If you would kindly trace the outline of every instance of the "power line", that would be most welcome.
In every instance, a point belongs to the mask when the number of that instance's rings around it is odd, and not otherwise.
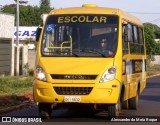
[[[160,13],[152,12],[127,12],[130,13],[139,14],[152,15],[159,15]],[[153,23],[160,22],[160,17],[157,18],[153,20],[149,21],[146,21],[152,23],[155,22]]]
[[[155,19],[151,21],[148,22],[156,22],[160,21],[160,17]]]
[[[127,12],[129,13],[142,14],[160,14],[160,13],[154,13],[156,12],[151,13],[147,12]]]

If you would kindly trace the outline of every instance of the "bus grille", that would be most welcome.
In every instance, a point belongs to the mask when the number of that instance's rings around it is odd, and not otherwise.
[[[55,90],[57,94],[62,95],[86,95],[90,94],[91,90],[92,92],[93,87],[54,87],[54,91]]]
[[[62,79],[75,80],[95,80],[97,76],[98,75],[63,75],[51,74],[52,79]]]

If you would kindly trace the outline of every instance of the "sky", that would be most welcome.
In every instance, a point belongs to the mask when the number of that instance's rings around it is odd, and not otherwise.
[[[84,4],[88,3],[92,3],[97,4],[97,6],[101,7],[105,7],[116,8],[121,9],[127,12],[133,12],[130,14],[132,14],[138,17],[143,23],[148,22],[155,24],[159,26],[160,26],[160,0],[50,0],[51,4],[51,7],[53,7],[56,9],[60,8],[75,7],[79,7],[83,5]],[[39,5],[40,0],[24,0],[29,2],[27,3],[30,5],[36,6],[40,6]],[[14,0],[0,0],[0,5],[4,6],[4,5],[8,4],[12,4],[15,3]]]

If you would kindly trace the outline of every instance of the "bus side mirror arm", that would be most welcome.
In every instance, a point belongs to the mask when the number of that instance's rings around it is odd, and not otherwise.
[[[42,30],[42,28],[38,27],[36,31],[36,40],[38,43],[40,35]]]
[[[123,26],[127,26],[128,24],[129,23],[125,20],[122,21]]]

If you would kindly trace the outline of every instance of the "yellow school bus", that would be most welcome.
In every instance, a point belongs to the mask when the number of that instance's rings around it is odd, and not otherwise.
[[[119,116],[122,109],[138,109],[138,98],[140,93],[142,92],[146,85],[146,57],[143,27],[142,22],[137,18],[121,10],[110,8],[98,7],[94,4],[86,4],[81,7],[59,9],[53,10],[48,14],[43,28],[38,28],[36,38],[38,42],[37,52],[34,75],[34,82],[33,93],[35,102],[37,102],[40,116],[46,118],[51,118],[52,110],[59,108],[79,109],[79,107],[84,107],[87,109],[93,109],[97,111],[107,110],[106,116],[113,117]],[[107,44],[106,49],[102,49],[102,45]],[[107,41],[107,43],[102,42]]]

